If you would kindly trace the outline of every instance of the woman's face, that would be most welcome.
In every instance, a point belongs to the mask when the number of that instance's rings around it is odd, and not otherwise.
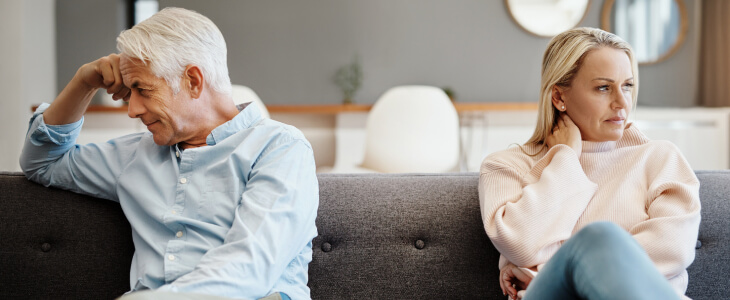
[[[590,51],[584,58],[583,64],[573,79],[570,88],[556,86],[553,90],[553,103],[559,111],[564,104],[564,110],[577,126],[581,132],[582,140],[602,142],[619,140],[622,136],[632,105],[632,93],[634,78],[629,57],[624,51],[608,47],[603,47]]]

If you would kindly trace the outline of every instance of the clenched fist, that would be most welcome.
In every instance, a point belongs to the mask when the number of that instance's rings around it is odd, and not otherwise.
[[[108,94],[112,94],[112,98],[115,100],[124,99],[130,94],[130,90],[124,86],[120,69],[120,56],[117,54],[110,54],[110,55],[100,58],[95,61],[85,64],[77,70],[76,77],[90,89],[105,89]]]

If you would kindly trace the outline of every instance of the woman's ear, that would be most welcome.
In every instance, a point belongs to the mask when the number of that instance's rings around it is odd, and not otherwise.
[[[198,99],[202,93],[204,84],[204,78],[201,71],[199,67],[194,65],[188,65],[185,70],[184,75],[184,80],[186,87],[189,91],[190,95],[193,99]]]
[[[566,111],[564,97],[565,88],[555,85],[552,89],[551,94],[551,98],[553,106],[558,110],[562,112]]]

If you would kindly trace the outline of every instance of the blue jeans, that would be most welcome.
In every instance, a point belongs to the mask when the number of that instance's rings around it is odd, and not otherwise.
[[[665,278],[657,269],[644,250],[627,232],[615,224],[607,222],[596,222],[588,225],[568,240],[547,263],[529,285],[523,300],[541,299],[679,299],[678,295]]]

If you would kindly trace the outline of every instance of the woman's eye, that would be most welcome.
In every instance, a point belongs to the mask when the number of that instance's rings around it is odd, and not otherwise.
[[[608,91],[609,87],[608,85],[603,85],[596,88],[598,89],[596,90],[601,91]]]
[[[627,83],[623,86],[623,90],[625,91],[629,91],[633,89],[634,85],[633,83]]]

